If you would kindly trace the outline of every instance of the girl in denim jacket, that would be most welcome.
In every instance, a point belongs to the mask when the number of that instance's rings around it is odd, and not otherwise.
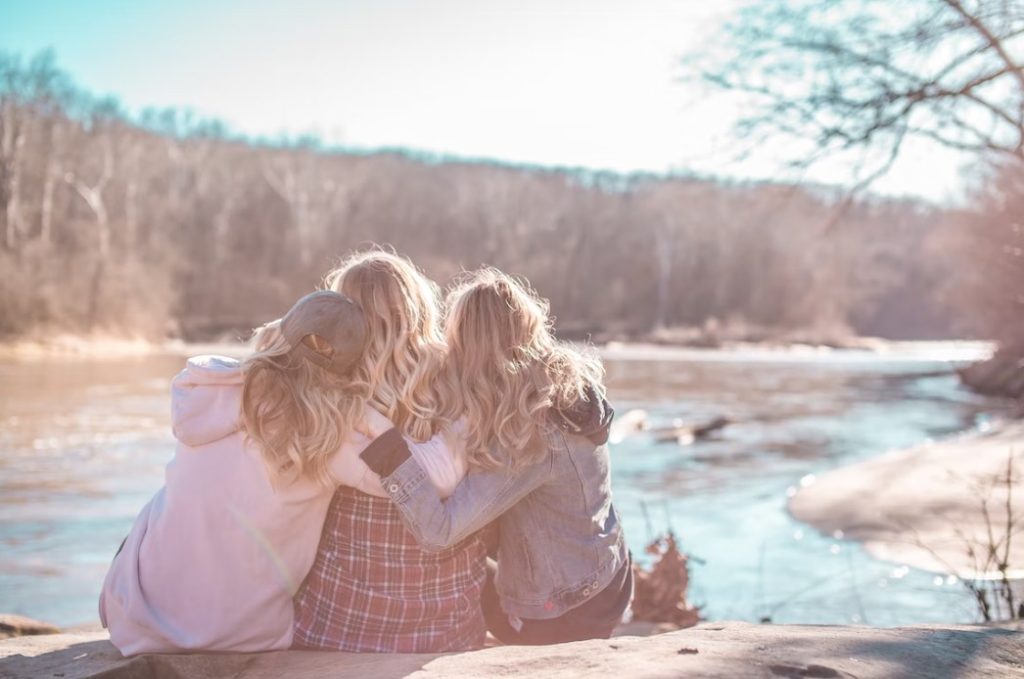
[[[383,434],[361,456],[382,478],[383,487],[402,514],[406,526],[425,549],[441,550],[496,521],[498,529],[498,560],[483,601],[490,632],[506,643],[542,644],[608,637],[628,606],[632,591],[631,563],[618,516],[612,505],[607,437],[613,413],[604,398],[601,362],[553,338],[547,304],[527,287],[493,268],[476,272],[449,294],[446,332],[449,349],[450,406],[447,415],[468,456],[470,471],[447,500],[443,500],[409,450],[419,445],[395,429]]]

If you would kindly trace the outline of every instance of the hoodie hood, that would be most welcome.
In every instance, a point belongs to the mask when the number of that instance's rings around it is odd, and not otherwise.
[[[184,370],[172,380],[172,430],[175,437],[184,445],[194,447],[217,441],[237,431],[240,427],[240,419],[243,372],[239,360],[222,356],[204,355],[189,359]]]
[[[578,401],[570,408],[557,411],[569,430],[576,434],[586,437],[597,446],[608,442],[610,427],[614,417],[614,410],[606,399],[599,396],[597,391],[593,385],[588,384],[585,391],[585,400]]]

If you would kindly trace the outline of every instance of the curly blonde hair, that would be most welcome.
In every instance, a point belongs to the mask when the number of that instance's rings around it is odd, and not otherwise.
[[[291,348],[280,330],[280,321],[275,321],[256,330],[253,337],[254,353],[243,361],[242,426],[248,438],[260,448],[272,482],[277,486],[305,477],[327,486],[337,485],[337,481],[330,473],[329,460],[339,449],[350,432],[361,424],[368,393],[360,383],[338,376],[289,352]]]
[[[368,327],[368,339],[362,361],[353,369],[353,379],[364,385],[369,394],[369,404],[386,416],[407,436],[420,441],[427,440],[448,424],[441,412],[441,384],[439,379],[444,369],[446,351],[440,325],[439,288],[407,259],[386,251],[374,250],[352,255],[326,276],[325,287],[350,297],[362,308]]]
[[[604,396],[602,364],[596,356],[556,340],[553,334],[548,302],[536,293],[525,280],[519,281],[494,268],[485,268],[470,274],[450,292],[447,298],[446,334],[449,354],[451,393],[449,416],[464,415],[467,423],[467,452],[470,465],[479,468],[495,468],[503,464],[494,453],[495,446],[516,453],[510,457],[513,465],[528,464],[543,454],[543,448],[532,444],[550,408],[565,409],[586,398],[587,386],[591,385],[600,397]]]

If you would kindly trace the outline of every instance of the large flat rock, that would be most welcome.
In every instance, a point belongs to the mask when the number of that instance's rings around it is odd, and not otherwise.
[[[755,625],[744,623],[709,624],[650,637],[622,637],[544,647],[495,647],[473,652],[444,655],[418,654],[360,654],[294,651],[253,654],[148,655],[124,660],[110,644],[104,632],[83,632],[0,640],[0,677],[77,679],[86,677],[125,678],[158,676],[166,679],[227,676],[243,679],[375,677],[603,677],[852,677],[863,678],[1024,677],[1024,631],[976,626],[881,629],[856,627]]]

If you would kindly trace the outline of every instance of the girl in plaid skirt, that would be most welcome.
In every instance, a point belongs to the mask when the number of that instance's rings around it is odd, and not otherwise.
[[[295,647],[376,652],[438,652],[464,650],[482,646],[486,632],[481,606],[486,567],[484,538],[476,531],[468,532],[442,550],[425,551],[403,524],[400,512],[387,500],[349,489],[338,489],[328,512],[316,560],[295,601]],[[413,442],[429,439],[426,444],[416,444],[418,457],[441,466],[449,453],[460,478],[466,471],[465,451],[456,437],[449,449],[440,443],[450,422],[444,417],[444,404],[451,400],[444,377],[447,350],[441,329],[438,288],[408,260],[388,252],[375,250],[351,256],[327,277],[327,287],[352,297],[366,313],[370,340],[353,375],[368,387],[370,405],[394,421],[398,433]]]

